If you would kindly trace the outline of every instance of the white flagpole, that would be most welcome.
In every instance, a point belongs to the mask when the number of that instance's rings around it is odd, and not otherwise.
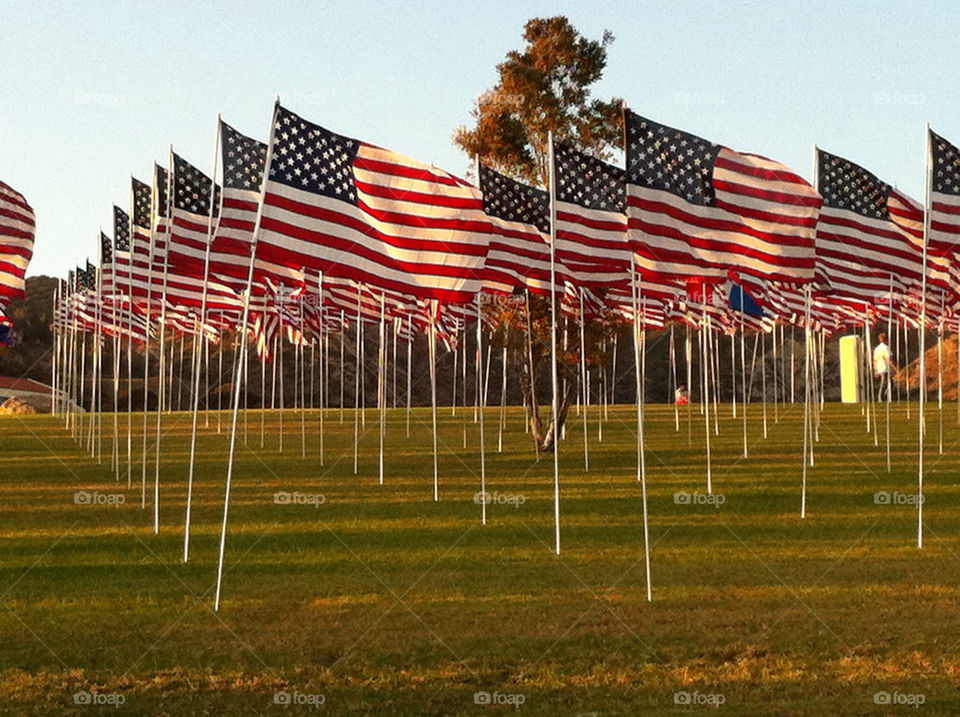
[[[480,430],[479,437],[480,458],[481,518],[482,525],[486,525],[487,519],[485,443],[485,437],[484,433],[485,425],[484,419],[485,399],[485,393],[478,396],[479,408],[479,426]],[[482,329],[482,323],[481,296],[479,292],[476,294],[477,324],[477,331],[478,353],[481,345]]]
[[[437,419],[436,380],[436,332],[435,323],[437,307],[437,301],[432,301],[429,328],[429,362],[431,390],[431,406],[433,461],[433,468],[434,488],[433,493],[434,501],[439,501],[438,486],[438,452]]]
[[[551,311],[551,376],[553,432],[554,513],[555,533],[555,554],[560,555],[560,494],[559,471],[559,412],[557,340],[556,251],[556,186],[554,144],[552,131],[548,133],[549,153],[550,228],[550,269],[551,289],[550,293]]]
[[[318,303],[319,331],[321,365],[321,370],[319,376],[320,385],[319,404],[319,460],[322,467],[325,463],[325,446],[324,442],[326,405],[325,398],[325,393],[327,386],[327,379],[326,370],[328,357],[325,353],[325,348],[328,344],[324,319],[323,286],[323,275],[321,272],[318,276]]]
[[[733,419],[737,417],[736,380],[736,338],[734,334],[731,334],[730,338],[731,362],[731,395],[732,415]],[[719,336],[718,338],[718,350],[719,348]],[[742,300],[742,293],[741,295],[741,302]]]
[[[761,343],[761,365],[762,393],[763,415],[763,436],[765,440],[768,436],[767,394],[766,359],[766,347],[765,332],[762,332],[760,337]]]
[[[385,300],[385,293],[381,291],[378,354],[378,386],[379,438],[379,453],[378,470],[379,484],[383,486],[384,478],[384,445],[386,418],[386,361],[385,357],[386,341]]]
[[[886,456],[887,473],[891,472],[890,422],[890,409],[892,389],[892,373],[888,364],[888,370],[886,378],[883,384],[886,392],[885,403],[885,408]],[[888,352],[892,333],[893,305],[893,274],[891,273],[889,278],[890,282],[889,289],[887,330]],[[960,372],[957,377],[960,378]]]
[[[709,319],[705,301],[702,309],[701,342],[702,403],[705,425],[706,486],[708,494],[712,494],[712,476],[710,430],[710,400],[709,391],[710,353],[709,349],[711,341],[709,335],[710,330]]]
[[[498,431],[498,453],[502,453],[503,439],[503,433],[506,421],[507,374],[507,348],[505,345],[502,350],[502,370],[501,393],[501,400]]]
[[[407,359],[407,379],[406,402],[406,438],[410,438],[411,401],[412,397],[412,356],[413,334],[412,314],[408,314],[408,321]]]
[[[173,149],[171,144],[170,148],[169,167],[167,178],[167,200],[165,209],[166,219],[166,256],[164,262],[160,320],[160,368],[158,380],[159,399],[156,424],[155,466],[154,485],[154,534],[159,534],[160,469],[161,447],[161,427],[165,393],[164,388],[165,358],[165,347],[166,295],[168,283],[169,267],[169,258],[173,221],[172,212],[175,169],[173,159]]]
[[[940,317],[938,319],[938,343],[937,347],[938,363],[938,389],[937,393],[938,399],[938,453],[943,456],[943,375],[942,368],[943,322],[943,318],[945,307],[945,298],[943,289],[941,289]]]
[[[456,349],[453,352],[453,370],[452,389],[451,412],[451,417],[456,417],[457,395],[457,376],[459,353]]]
[[[676,360],[676,350],[674,325],[672,322],[670,326],[669,343],[669,357],[668,374],[670,378],[668,389],[668,399],[673,402],[675,422],[675,429],[678,433],[680,429],[679,420],[679,405],[676,399],[676,392],[678,388]]]
[[[183,563],[189,562],[189,547],[193,486],[194,478],[200,389],[201,353],[203,342],[203,325],[206,315],[211,244],[213,239],[216,191],[216,179],[219,163],[221,132],[221,118],[218,114],[215,141],[213,168],[209,200],[210,204],[208,216],[207,239],[204,254],[204,276],[201,294],[201,305],[199,315],[194,322],[195,333],[194,342],[194,366],[191,429],[191,434],[184,529]]]
[[[345,374],[345,310],[341,309],[340,316],[340,330],[339,335],[340,363],[339,398],[339,415],[340,423],[342,426],[344,422]]]
[[[357,300],[356,317],[355,381],[354,424],[354,452],[353,469],[354,475],[358,474],[358,454],[361,405],[360,401],[361,379],[362,328],[361,307],[361,291],[360,284],[356,282],[356,296]]]
[[[805,351],[805,377],[804,381],[805,391],[803,435],[803,456],[801,502],[800,516],[804,520],[806,516],[806,489],[807,483],[808,445],[812,456],[810,428],[810,394],[809,387],[810,371],[809,348]],[[804,328],[806,340],[805,345],[809,347],[810,319],[810,287],[805,285],[805,315]]]
[[[929,122],[926,126],[926,151],[925,155],[926,183],[922,257],[921,303],[919,340],[919,384],[920,388],[918,400],[918,474],[917,525],[917,549],[923,549],[923,513],[924,491],[924,443],[925,421],[924,413],[926,396],[925,349],[926,309],[927,267],[928,244],[931,218],[932,171],[931,153],[932,151]]]
[[[583,290],[579,291],[580,324],[579,328],[580,340],[580,358],[582,394],[583,412],[582,410],[583,426],[584,470],[589,472],[588,427],[588,404],[589,400],[587,380],[585,339],[585,320]]]
[[[397,349],[398,351],[398,336],[402,323],[402,319],[395,314],[391,322],[392,330],[392,350],[393,366],[392,375],[392,405],[393,409],[397,409],[397,388],[398,358]]]
[[[218,553],[218,563],[214,610],[218,611],[220,606],[225,548],[236,441],[240,399],[241,361],[245,360],[246,338],[246,326],[249,314],[249,307],[255,263],[257,243],[260,231],[267,183],[271,167],[277,110],[279,106],[279,98],[275,104],[266,154],[260,200],[250,250],[250,259],[248,268],[247,287],[243,295],[243,307],[239,328],[239,334],[242,345],[241,356],[238,360],[234,374],[234,396],[232,410],[232,427],[230,437],[227,472],[225,486],[224,506]]]
[[[741,385],[743,441],[743,457],[748,458],[747,416],[747,391],[746,374],[745,351],[745,330],[744,307],[744,291],[741,285],[740,292],[741,305],[740,320],[740,352],[741,374]]]
[[[633,331],[636,384],[637,388],[636,403],[637,435],[637,478],[641,486],[643,517],[644,552],[647,600],[652,602],[652,593],[648,515],[648,507],[646,479],[644,424],[644,397],[645,355],[645,326],[642,335],[640,307],[642,288],[642,280],[637,273],[635,259],[631,263],[631,279],[633,307]]]

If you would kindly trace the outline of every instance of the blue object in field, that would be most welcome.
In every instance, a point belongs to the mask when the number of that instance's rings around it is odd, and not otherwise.
[[[14,346],[16,342],[16,335],[12,326],[5,324],[0,324],[0,346]]]
[[[729,300],[731,308],[736,311],[742,311],[748,315],[760,318],[766,316],[763,310],[758,304],[754,298],[738,284],[730,281]]]

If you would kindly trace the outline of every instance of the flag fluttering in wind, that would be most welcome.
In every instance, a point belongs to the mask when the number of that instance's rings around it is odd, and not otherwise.
[[[0,180],[0,311],[12,299],[17,299],[23,297],[25,285],[24,280],[26,270],[33,253],[35,230],[35,214],[23,196]]]
[[[479,191],[466,182],[446,172],[358,140],[339,135],[307,121],[278,105],[275,112],[273,138],[257,252],[258,258],[286,269],[285,283],[301,284],[304,268],[430,299],[466,304],[482,286],[483,268],[492,227],[484,212]]]
[[[808,281],[814,276],[814,237],[821,200],[814,188],[783,164],[757,155],[742,153],[625,111],[629,231],[641,268],[648,273],[679,277],[692,276],[713,277],[722,281],[729,269],[767,279],[787,281]]]
[[[936,133],[930,131],[931,160],[933,173],[931,191],[931,212],[928,250],[931,255],[949,257],[955,261],[960,252],[960,149]]]
[[[210,273],[218,277],[239,292],[245,288],[249,270],[251,248],[261,194],[267,148],[266,144],[245,136],[221,121],[221,144],[223,175],[223,185],[220,216],[210,253]]]
[[[824,199],[816,238],[818,278],[825,282],[835,299],[870,306],[889,294],[891,287],[901,295],[920,285],[922,276],[923,206],[883,181],[860,165],[818,149],[818,188]],[[948,259],[930,257],[929,278],[931,285],[954,291],[955,284]]]
[[[546,294],[550,292],[550,219],[549,196],[546,191],[517,181],[479,164],[479,183],[483,201],[483,209],[493,225],[495,233],[490,240],[485,269],[485,290],[511,294],[515,288],[525,288],[537,293]]]
[[[220,190],[208,176],[174,152],[173,157],[173,201],[171,211],[171,229],[169,237],[168,261],[178,275],[195,277],[204,280],[208,241],[219,209]]]

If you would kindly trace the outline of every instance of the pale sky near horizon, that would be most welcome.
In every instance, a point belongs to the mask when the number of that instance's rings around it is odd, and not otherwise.
[[[949,2],[609,2],[592,5],[570,2],[457,3],[453,2],[251,2],[212,3],[112,1],[22,3],[0,0],[4,34],[0,55],[0,178],[25,195],[37,213],[36,251],[27,275],[66,275],[67,270],[96,255],[99,228],[112,232],[112,204],[127,208],[131,174],[148,182],[154,159],[166,165],[170,146],[206,172],[212,168],[217,113],[243,133],[266,140],[274,96],[295,112],[334,131],[381,145],[463,176],[470,162],[449,140],[454,127],[469,122],[473,99],[496,82],[495,66],[509,50],[522,47],[522,26],[531,17],[565,14],[584,35],[598,40],[605,28],[614,34],[606,72],[595,95],[623,97],[635,112],[734,148],[776,158],[811,180],[813,144],[861,164],[920,201],[924,195],[924,123],[960,145],[960,89],[946,77],[960,66],[960,4]]]

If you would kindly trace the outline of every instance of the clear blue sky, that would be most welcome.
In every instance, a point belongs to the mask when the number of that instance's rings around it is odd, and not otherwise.
[[[453,128],[468,121],[473,98],[496,81],[495,66],[510,49],[520,48],[522,26],[529,17],[566,14],[585,35],[598,39],[605,28],[616,36],[598,96],[623,96],[634,111],[738,149],[777,158],[810,179],[813,143],[858,162],[922,201],[924,124],[960,143],[960,89],[955,72],[960,66],[960,5],[954,2],[565,2],[460,3],[450,2],[137,2],[29,3],[0,0],[4,28],[0,63],[0,178],[26,195],[38,214],[36,252],[28,274],[62,274],[89,255],[95,259],[98,228],[111,232],[111,205],[127,206],[130,174],[148,181],[154,159],[165,164],[170,146],[203,169],[212,167],[217,112],[242,132],[266,140],[274,96],[302,115],[328,127],[464,175],[468,161],[449,141]]]

